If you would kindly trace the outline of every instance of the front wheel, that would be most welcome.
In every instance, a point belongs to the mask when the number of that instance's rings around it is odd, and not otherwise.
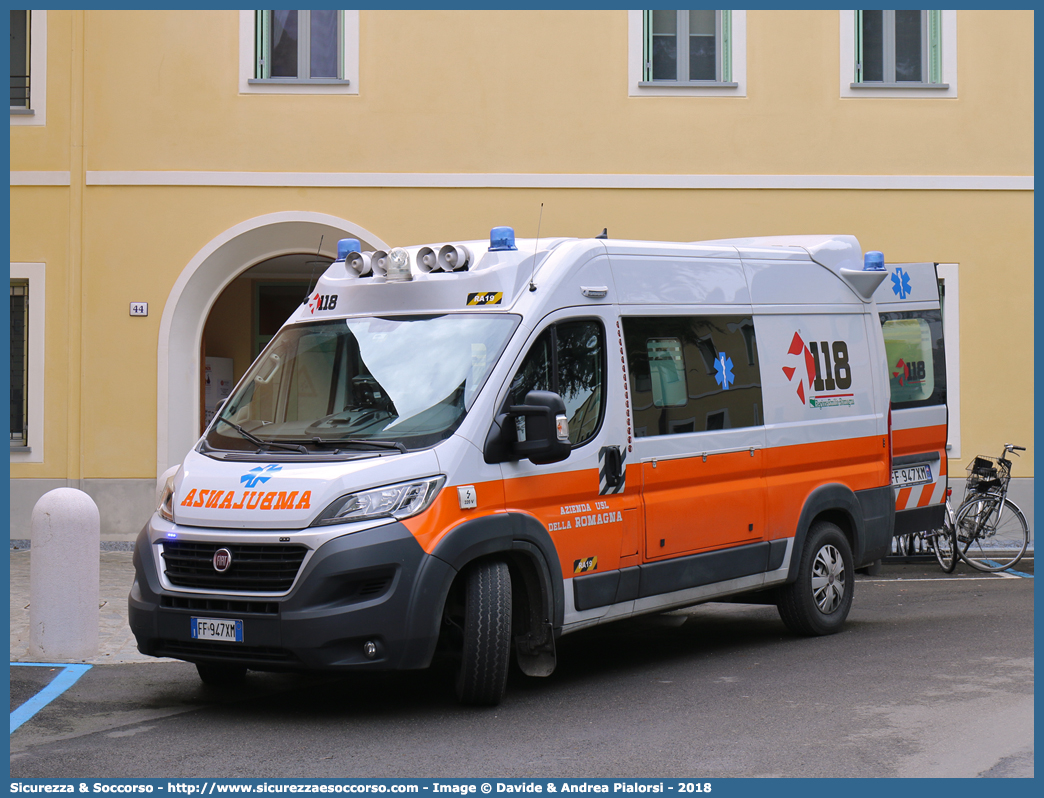
[[[959,508],[956,519],[956,527],[959,556],[969,565],[981,571],[990,572],[1003,571],[1016,565],[1024,554],[1028,545],[1028,524],[1020,509],[1008,499],[1001,504],[997,499],[985,498],[968,501]]]
[[[854,581],[853,559],[848,541],[840,529],[832,523],[820,522],[811,528],[802,553],[796,581],[786,585],[780,590],[777,607],[782,620],[789,629],[798,634],[813,636],[832,634],[841,631],[852,604]]]
[[[505,691],[510,659],[512,612],[512,594],[510,573],[507,565],[500,561],[484,561],[473,566],[467,576],[465,598],[462,658],[456,684],[457,697],[463,704],[494,706],[500,702]]]

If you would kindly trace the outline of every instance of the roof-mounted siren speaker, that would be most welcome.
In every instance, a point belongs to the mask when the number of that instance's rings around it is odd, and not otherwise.
[[[445,272],[467,270],[471,256],[470,252],[464,245],[457,245],[447,244],[440,248],[437,261],[440,268]]]
[[[388,264],[388,252],[383,250],[375,250],[370,256],[370,264],[372,275],[383,277],[386,275]]]
[[[351,252],[346,256],[346,265],[357,273],[360,277],[372,274],[371,253]]]
[[[420,272],[426,273],[440,270],[439,260],[433,248],[429,246],[424,246],[418,250],[416,258],[416,264]]]

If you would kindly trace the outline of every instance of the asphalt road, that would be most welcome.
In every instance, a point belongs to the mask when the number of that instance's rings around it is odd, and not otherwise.
[[[201,685],[191,664],[161,663],[96,666],[11,735],[10,777],[99,778],[134,777],[533,777],[920,777],[1033,776],[1033,578],[971,574],[963,565],[948,579],[932,564],[887,564],[877,577],[858,576],[854,606],[844,633],[824,638],[798,638],[785,631],[773,606],[708,604],[677,613],[631,620],[561,638],[556,671],[549,679],[529,679],[513,671],[504,703],[494,709],[462,709],[453,700],[450,674],[444,667],[415,673],[338,677],[250,674],[244,688],[218,690]],[[52,674],[46,669],[11,666],[11,711],[44,687]],[[1032,561],[1018,567],[1032,575]]]

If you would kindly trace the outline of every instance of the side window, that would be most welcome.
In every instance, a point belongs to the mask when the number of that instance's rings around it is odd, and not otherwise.
[[[753,322],[750,316],[715,316],[711,317],[644,317],[623,319],[623,328],[632,393],[632,407],[636,437],[653,436],[736,428],[760,425],[763,419],[760,373]]]
[[[901,409],[946,404],[946,374],[941,313],[937,310],[880,313],[889,368],[890,390],[893,409]]]
[[[563,397],[569,422],[571,444],[578,446],[590,440],[598,430],[604,412],[605,394],[605,345],[602,324],[593,320],[562,322],[551,326],[540,335],[530,350],[512,381],[506,404],[522,404],[530,390],[553,391]]]

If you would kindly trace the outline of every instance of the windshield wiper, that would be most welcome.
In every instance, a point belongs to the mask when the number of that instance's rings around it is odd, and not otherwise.
[[[223,419],[219,419],[219,421],[233,428],[247,440],[255,444],[260,448],[278,448],[307,454],[308,450],[302,445],[296,442],[282,443],[264,440],[247,431],[241,426]]]
[[[310,443],[316,445],[340,447],[345,445],[352,446],[367,446],[384,449],[395,449],[405,454],[409,451],[405,445],[398,441],[369,440],[365,439],[326,439],[319,437],[313,437],[306,440],[295,440],[294,443]]]

